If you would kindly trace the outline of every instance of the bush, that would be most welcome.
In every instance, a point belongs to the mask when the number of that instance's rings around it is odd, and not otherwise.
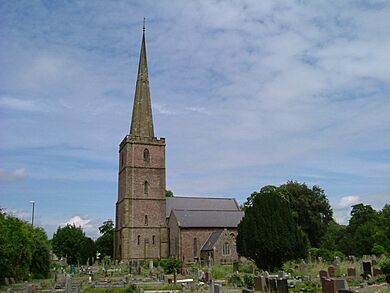
[[[224,279],[229,275],[230,275],[232,271],[232,267],[229,265],[214,265],[212,268],[212,275],[213,279],[215,279],[219,280]]]
[[[250,274],[246,274],[245,276],[244,274],[244,284],[246,288],[251,289],[254,287],[254,281],[255,283],[254,276]]]
[[[385,260],[380,263],[380,267],[383,273],[383,274],[387,275],[390,274],[390,259],[387,259]]]
[[[160,266],[165,270],[163,271],[167,274],[171,274],[175,272],[173,271],[179,272],[181,268],[181,262],[175,258],[171,257],[169,257],[160,260]]]
[[[243,286],[243,282],[239,274],[233,274],[228,280],[228,282],[232,285],[237,287],[241,287]]]

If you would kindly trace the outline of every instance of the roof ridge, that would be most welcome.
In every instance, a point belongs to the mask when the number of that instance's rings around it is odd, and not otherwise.
[[[243,212],[242,210],[232,209],[226,210],[228,209],[218,209],[214,210],[206,209],[176,209],[174,208],[171,210],[176,211],[199,211],[216,212]]]

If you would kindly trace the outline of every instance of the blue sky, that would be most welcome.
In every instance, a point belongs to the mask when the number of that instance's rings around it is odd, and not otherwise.
[[[108,218],[114,219],[117,185],[118,145],[129,130],[141,38],[143,16],[147,19],[147,46],[155,131],[156,135],[167,139],[167,187],[177,195],[236,197],[241,203],[253,192],[268,184],[279,185],[291,179],[321,186],[325,190],[339,222],[346,224],[351,204],[362,202],[380,209],[390,200],[390,5],[387,1],[43,1],[0,1],[0,194],[0,206],[12,213],[28,220],[32,214],[30,200],[36,201],[36,224],[45,228],[50,237],[58,226],[70,222],[81,225],[90,236],[98,236],[97,227]]]

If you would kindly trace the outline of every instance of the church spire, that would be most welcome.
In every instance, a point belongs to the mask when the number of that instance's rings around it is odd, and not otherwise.
[[[150,95],[148,75],[147,60],[146,52],[145,33],[145,20],[144,18],[143,32],[139,64],[135,93],[132,116],[130,131],[130,136],[147,137],[154,137],[153,121],[152,114],[151,99]]]

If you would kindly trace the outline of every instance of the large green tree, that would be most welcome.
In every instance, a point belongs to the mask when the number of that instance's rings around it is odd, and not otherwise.
[[[76,227],[75,225],[68,224],[63,227],[58,227],[57,231],[54,233],[52,241],[53,252],[59,257],[66,257],[69,264],[76,264],[83,261],[82,257],[83,255],[83,247],[86,240],[86,236],[81,227]]]
[[[244,205],[245,216],[238,226],[237,245],[237,249],[240,254],[254,260],[259,268],[270,270],[281,267],[284,262],[291,259],[304,258],[307,254],[307,248],[308,244],[303,233],[294,220],[288,201],[277,187],[273,186],[265,186],[259,192],[255,192],[249,197]]]
[[[329,224],[333,219],[333,213],[331,207],[324,191],[320,187],[316,186],[309,188],[305,183],[301,183],[294,181],[288,181],[287,183],[279,187],[280,190],[288,200],[290,204],[290,207],[293,213],[293,217],[296,222],[307,235],[310,241],[311,246],[315,247],[319,247],[322,239],[326,232]]]
[[[102,257],[107,256],[113,257],[113,241],[114,225],[112,221],[113,220],[108,220],[103,223],[103,225],[99,227],[99,230],[102,235],[96,240],[96,244],[97,250],[101,253]]]
[[[19,280],[23,280],[28,279],[30,275],[36,278],[43,278],[48,276],[50,264],[50,246],[45,232],[41,228],[33,227],[28,223],[13,216],[7,214],[0,210],[0,282],[4,279],[1,277],[13,277]]]

